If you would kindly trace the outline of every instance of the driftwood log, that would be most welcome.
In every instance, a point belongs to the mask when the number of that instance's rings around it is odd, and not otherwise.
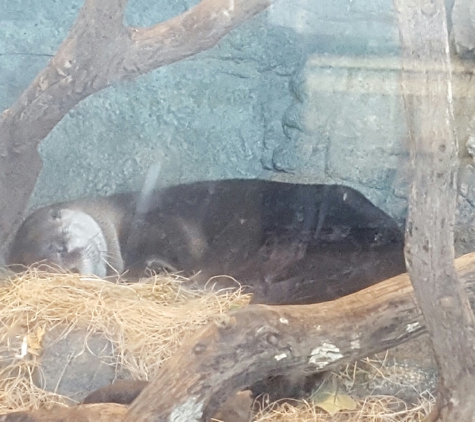
[[[454,267],[454,229],[457,198],[458,145],[454,115],[453,94],[452,58],[446,10],[447,1],[441,0],[419,0],[414,3],[403,0],[395,0],[396,12],[400,32],[402,65],[401,84],[404,97],[409,131],[410,162],[413,175],[410,193],[409,210],[406,228],[405,252],[407,269],[414,287],[417,300],[425,318],[439,372],[439,381],[436,406],[430,420],[447,421],[475,421],[475,400],[472,386],[475,382],[475,319],[467,295]],[[414,74],[413,69],[418,69],[424,77],[420,82],[418,91],[413,90]]]
[[[416,302],[413,289],[407,273],[387,280],[354,294],[334,301],[312,305],[296,306],[276,306],[254,305],[229,313],[226,318],[206,325],[184,344],[176,354],[164,364],[156,378],[147,386],[130,407],[123,420],[128,422],[175,421],[206,421],[230,397],[240,390],[272,374],[281,374],[298,369],[307,369],[311,372],[333,370],[343,365],[396,346],[414,338],[425,332],[425,323]],[[456,270],[471,300],[475,300],[475,252],[456,259]],[[0,422],[16,422],[12,415]]]
[[[159,67],[178,61],[215,46],[223,36],[239,25],[270,6],[273,0],[204,0],[181,15],[151,27],[143,28],[125,27],[123,21],[127,0],[86,0],[69,34],[45,69],[41,71],[15,104],[0,115],[0,255],[5,253],[6,244],[9,238],[18,228],[42,166],[37,146],[75,105],[88,96],[115,83],[137,77]]]

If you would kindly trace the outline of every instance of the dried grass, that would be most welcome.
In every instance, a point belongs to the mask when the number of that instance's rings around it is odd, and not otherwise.
[[[146,379],[154,373],[165,360],[173,354],[187,335],[231,309],[244,306],[248,303],[249,297],[238,292],[202,293],[192,292],[182,287],[183,279],[177,276],[157,276],[137,284],[111,283],[92,277],[83,277],[71,274],[49,274],[31,269],[26,273],[0,281],[0,412],[44,408],[67,404],[66,398],[40,389],[33,384],[32,375],[38,363],[43,335],[56,327],[62,327],[63,336],[75,329],[85,329],[89,332],[99,332],[112,342],[114,351],[111,361],[114,365],[126,367],[136,379]],[[432,401],[421,397],[421,403],[409,409],[396,397],[370,397],[359,401],[357,410],[341,412],[334,416],[330,416],[317,408],[311,401],[303,402],[296,407],[285,404],[273,404],[259,413],[255,420],[262,421],[420,421],[427,415]]]
[[[77,328],[85,329],[89,332],[101,332],[114,346],[116,364],[127,368],[136,379],[148,378],[177,349],[185,336],[231,308],[244,306],[250,298],[237,292],[207,293],[199,295],[181,287],[182,278],[170,276],[153,277],[145,283],[125,284],[115,284],[91,277],[82,277],[72,274],[49,274],[32,270],[2,283],[0,290],[0,358],[9,365],[2,369],[0,384],[0,408],[36,408],[44,403],[43,394],[31,382],[31,376],[36,365],[35,347],[39,347],[38,333],[47,332],[58,326],[64,327],[63,336]],[[21,358],[21,342],[28,343],[30,353]],[[63,401],[56,395],[55,400]]]
[[[275,422],[279,421],[292,422],[406,422],[421,422],[429,415],[432,405],[432,401],[424,398],[416,405],[409,408],[403,401],[395,397],[383,396],[373,396],[357,401],[357,406],[355,410],[347,411],[341,411],[334,415],[330,415],[321,410],[310,401],[304,401],[296,407],[286,403],[281,404],[275,403],[262,410],[255,418],[255,422]]]

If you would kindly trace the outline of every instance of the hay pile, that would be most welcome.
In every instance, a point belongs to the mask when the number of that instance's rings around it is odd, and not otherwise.
[[[349,411],[341,411],[334,415],[330,415],[322,411],[320,408],[310,401],[304,401],[297,407],[287,404],[270,406],[257,415],[255,421],[260,422],[337,422],[423,422],[430,412],[431,406],[431,402],[421,399],[421,403],[411,408],[409,408],[400,400],[395,397],[379,396],[373,396],[365,399],[357,401],[357,406],[355,410]]]
[[[44,334],[56,327],[63,327],[64,335],[77,328],[103,334],[114,346],[114,356],[110,356],[117,365],[125,367],[136,379],[146,379],[152,376],[164,361],[174,353],[185,337],[203,325],[231,309],[244,306],[248,303],[249,297],[238,292],[200,293],[192,292],[181,287],[183,279],[175,276],[163,276],[151,278],[140,284],[115,284],[91,277],[83,277],[71,274],[53,274],[41,273],[33,269],[19,276],[4,279],[0,285],[0,412],[34,409],[67,403],[65,397],[39,389],[32,382],[33,371],[37,367]],[[350,411],[342,411],[334,416],[330,416],[310,402],[303,402],[297,407],[286,404],[278,405],[274,404],[258,413],[256,421],[418,421],[428,414],[431,401],[425,400],[412,409],[408,409],[395,397],[371,397],[357,402],[357,409]]]

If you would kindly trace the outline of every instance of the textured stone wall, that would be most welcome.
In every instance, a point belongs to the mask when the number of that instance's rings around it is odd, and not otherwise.
[[[402,100],[398,88],[398,33],[390,0],[285,0],[231,33],[217,47],[189,59],[157,70],[136,80],[109,88],[86,99],[67,115],[41,144],[44,166],[32,202],[33,206],[62,199],[140,188],[148,168],[159,168],[160,186],[204,179],[261,177],[289,181],[341,183],[357,188],[376,204],[396,217],[404,217],[408,182],[407,131]],[[73,22],[82,1],[20,0],[0,3],[0,108],[9,107],[52,56]],[[148,26],[183,12],[198,1],[129,0],[126,21],[129,25]],[[469,136],[468,129],[474,106],[470,77],[462,72],[456,78],[455,103],[462,141]],[[471,221],[475,199],[475,176],[469,156],[461,176],[460,220],[463,227]]]

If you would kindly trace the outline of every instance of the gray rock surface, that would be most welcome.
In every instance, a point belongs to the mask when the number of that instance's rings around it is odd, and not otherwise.
[[[79,401],[92,391],[110,384],[118,377],[118,370],[115,366],[112,358],[113,350],[111,343],[99,334],[88,334],[82,330],[73,331],[64,336],[60,326],[47,333],[43,339],[43,351],[40,357],[40,363],[34,374],[34,381],[41,388],[69,397],[75,401]]]
[[[401,411],[405,408],[404,404],[412,406],[420,403],[421,397],[430,398],[435,397],[438,378],[437,366],[433,354],[429,336],[425,334],[417,338],[387,351],[357,362],[354,378],[343,383],[343,386],[347,388],[351,394],[362,398],[372,395],[396,396],[403,401]]]
[[[40,146],[44,166],[31,202],[32,206],[87,195],[100,195],[140,188],[150,166],[159,166],[159,186],[206,179],[237,178],[266,178],[289,181],[343,183],[359,190],[377,205],[397,218],[405,217],[408,180],[407,130],[403,104],[399,91],[399,37],[391,0],[287,0],[276,5],[230,33],[214,48],[183,61],[156,70],[135,80],[108,88],[84,100],[62,120]],[[10,106],[55,52],[74,20],[83,2],[78,0],[68,2],[25,0],[0,4],[0,109]],[[134,26],[152,25],[181,13],[196,4],[199,0],[129,0],[125,23]],[[473,83],[467,73],[456,77],[455,106],[462,145],[470,134],[465,130],[475,109]],[[459,228],[469,227],[473,213],[474,193],[470,192],[460,198]],[[469,25],[460,0],[454,22]],[[461,37],[471,28],[464,26],[453,32],[457,42],[471,48]]]
[[[472,1],[462,0],[454,0],[452,21],[454,26],[453,29],[453,36],[455,45],[457,52],[463,56],[473,56],[475,52],[475,5]]]

